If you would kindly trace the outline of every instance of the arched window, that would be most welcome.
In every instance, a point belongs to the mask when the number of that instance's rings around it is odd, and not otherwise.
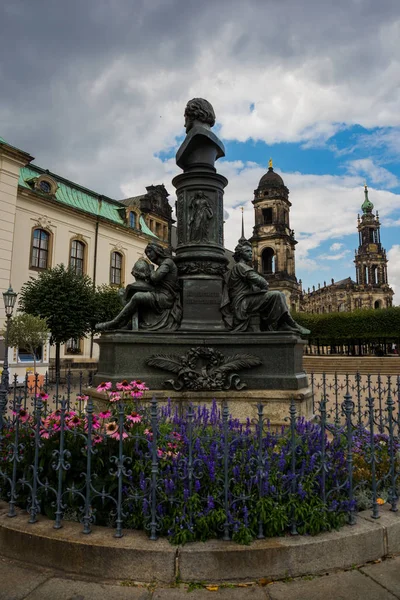
[[[275,257],[274,250],[271,248],[265,248],[262,253],[262,272],[265,274],[271,274],[275,272]]]
[[[378,300],[377,299],[374,303],[374,309],[378,309],[381,308],[381,302]]]
[[[123,257],[121,253],[117,252],[112,252],[111,256],[110,273],[110,284],[115,285],[122,285],[122,269]]]
[[[131,211],[130,210],[129,217],[129,226],[134,229],[137,228],[137,216],[135,212]]]
[[[377,265],[373,265],[371,269],[371,283],[374,284],[378,284],[378,269]]]
[[[346,310],[346,306],[344,302],[343,302],[338,305],[338,312],[345,312]]]
[[[37,269],[47,269],[49,266],[49,258],[50,238],[50,234],[43,229],[37,228],[33,230],[31,254],[30,267]]]
[[[85,244],[78,240],[72,240],[71,245],[69,265],[70,269],[76,273],[74,274],[81,275],[85,274],[84,273]]]

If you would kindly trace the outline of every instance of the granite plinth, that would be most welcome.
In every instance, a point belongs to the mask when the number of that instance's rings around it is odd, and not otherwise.
[[[214,400],[220,408],[227,402],[230,415],[244,423],[248,418],[255,423],[258,417],[258,404],[263,403],[263,415],[273,427],[279,427],[288,424],[289,409],[293,400],[296,410],[296,415],[310,421],[314,418],[313,410],[312,391],[310,386],[299,390],[252,390],[208,392],[181,392],[152,389],[140,399],[140,404],[146,404],[154,396],[158,401],[160,405],[164,405],[171,401],[173,409],[177,406],[180,415],[184,415],[189,402],[195,406],[206,406],[210,408]],[[85,388],[82,393],[91,396],[96,411],[100,412],[109,409],[109,401],[105,393],[99,392],[92,388]]]
[[[194,349],[212,349],[223,354],[227,358],[236,355],[250,355],[256,358],[260,364],[252,367],[237,370],[240,380],[240,385],[245,384],[245,390],[299,390],[308,386],[307,377],[302,367],[303,349],[306,341],[291,333],[281,332],[224,333],[218,332],[196,333],[179,331],[172,333],[145,333],[129,331],[112,331],[103,333],[97,341],[100,347],[98,370],[95,380],[96,385],[102,381],[110,381],[114,384],[124,379],[140,379],[146,382],[152,390],[174,390],[168,380],[177,379],[177,373],[147,364],[150,358],[160,354],[179,360]],[[210,395],[218,391],[227,391],[217,387],[203,389]]]

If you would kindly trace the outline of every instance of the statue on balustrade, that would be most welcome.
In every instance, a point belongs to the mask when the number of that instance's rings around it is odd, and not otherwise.
[[[252,330],[271,331],[284,331],[291,332],[301,335],[307,335],[311,332],[296,323],[290,314],[286,301],[285,295],[279,291],[269,291],[266,279],[256,272],[252,265],[252,250],[251,245],[246,239],[241,239],[235,249],[234,258],[236,263],[225,276],[225,283],[221,306],[221,310],[225,323],[230,330],[241,332]],[[255,319],[260,324],[254,325]]]
[[[125,289],[123,299],[125,306],[117,316],[111,321],[97,324],[95,330],[100,331],[119,329],[137,329],[149,331],[154,331],[163,329],[173,331],[179,327],[182,317],[182,312],[178,284],[178,271],[174,261],[162,246],[156,243],[149,243],[144,252],[150,261],[158,266],[157,270],[144,259],[139,259],[135,264],[132,270],[132,274],[136,280]]]

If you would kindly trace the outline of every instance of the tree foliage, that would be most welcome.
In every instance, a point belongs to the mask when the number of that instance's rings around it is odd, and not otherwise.
[[[12,318],[10,323],[9,336],[8,341],[10,346],[27,349],[33,355],[34,369],[36,373],[36,352],[37,348],[46,343],[50,333],[45,319],[29,314],[21,314]]]
[[[119,290],[112,286],[106,285],[100,285],[102,286],[97,286],[95,296],[95,308],[92,321],[92,331],[96,323],[98,323],[112,320],[120,311],[122,308],[121,295]]]
[[[61,344],[72,338],[83,338],[92,329],[93,317],[96,308],[95,293],[91,279],[87,276],[79,276],[62,264],[50,269],[39,273],[38,278],[31,278],[21,289],[19,300],[19,310],[45,319],[51,334],[50,340],[51,344]]]
[[[343,312],[319,314],[302,313],[298,313],[294,316],[295,320],[305,327],[311,330],[310,342],[317,340],[328,343],[349,340],[375,340],[381,338],[390,338],[395,339],[400,337],[400,307],[393,307],[386,309],[358,310],[353,312]]]

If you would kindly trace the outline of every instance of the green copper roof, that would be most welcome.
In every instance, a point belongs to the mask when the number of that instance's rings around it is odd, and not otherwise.
[[[0,136],[0,143],[8,144],[6,140]]]
[[[117,201],[97,194],[89,190],[67,181],[34,165],[29,165],[20,169],[19,185],[25,188],[32,190],[31,180],[44,174],[48,174],[57,182],[58,188],[54,198],[61,204],[66,205],[92,215],[99,216],[112,222],[130,229],[123,217],[125,206]],[[147,226],[141,215],[140,222],[142,232],[153,237],[158,238]],[[34,191],[44,197],[47,195],[39,190]]]
[[[368,195],[368,189],[366,184],[364,189],[365,199],[361,207],[362,209],[364,214],[372,212],[372,211],[374,207],[373,203],[369,200]]]

